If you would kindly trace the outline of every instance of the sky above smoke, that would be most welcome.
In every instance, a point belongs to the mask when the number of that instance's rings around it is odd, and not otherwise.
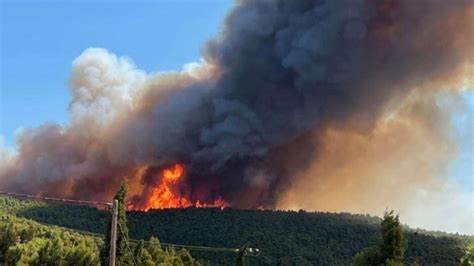
[[[232,206],[242,208],[260,207],[362,212],[381,214],[385,208],[396,209],[408,223],[429,228],[473,233],[473,190],[465,190],[449,176],[450,163],[460,155],[458,139],[451,130],[458,113],[470,113],[469,104],[463,96],[473,89],[474,2],[468,1],[417,0],[352,1],[239,1],[224,21],[220,34],[203,46],[202,61],[186,65],[182,71],[147,73],[139,69],[127,58],[117,56],[102,48],[88,48],[73,61],[69,84],[71,95],[69,110],[70,121],[66,127],[51,123],[24,130],[18,135],[16,153],[0,152],[0,187],[5,190],[86,199],[108,200],[123,176],[129,176],[134,196],[145,199],[156,182],[153,173],[176,163],[186,165],[186,191],[192,199],[208,200],[222,197]],[[147,166],[149,174],[136,175],[141,166]]]

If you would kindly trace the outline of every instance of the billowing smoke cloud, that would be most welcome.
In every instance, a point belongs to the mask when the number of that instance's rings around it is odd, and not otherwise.
[[[154,172],[177,162],[186,164],[188,193],[191,198],[206,200],[222,196],[231,206],[248,208],[296,205],[322,209],[344,209],[342,204],[324,208],[323,199],[327,202],[338,190],[358,195],[365,188],[361,185],[347,191],[343,185],[365,183],[375,187],[400,182],[407,186],[414,180],[426,184],[431,183],[434,173],[454,156],[443,125],[443,113],[436,108],[434,95],[442,89],[472,86],[474,29],[474,1],[416,0],[276,1],[240,1],[227,17],[219,36],[203,47],[203,62],[187,65],[182,72],[147,74],[139,70],[126,58],[119,58],[103,49],[89,48],[73,62],[70,84],[72,99],[69,107],[71,122],[66,128],[50,123],[34,129],[24,130],[18,137],[18,154],[9,166],[0,171],[2,188],[24,192],[88,199],[108,200],[123,176],[129,176],[136,201],[145,198],[154,182]],[[380,196],[374,187],[362,202],[366,204]],[[136,175],[143,166],[148,166],[146,174]],[[319,198],[321,203],[307,204],[307,200]],[[347,210],[373,211],[349,206]],[[352,161],[367,158],[366,162],[359,164]],[[305,191],[296,198],[287,195]],[[338,160],[347,165],[339,168]],[[428,153],[426,159],[417,157]],[[13,176],[15,181],[4,181]],[[400,196],[393,195],[395,203]]]
[[[277,207],[287,209],[314,209],[324,211],[349,211],[382,215],[387,208],[396,209],[404,222],[427,229],[469,233],[474,232],[472,205],[473,195],[469,187],[461,187],[452,176],[449,165],[459,152],[456,141],[446,125],[454,120],[453,111],[445,108],[454,108],[466,113],[464,101],[457,93],[450,91],[435,95],[424,92],[420,95],[415,90],[402,105],[396,107],[397,111],[379,120],[369,135],[362,135],[352,131],[329,129],[317,137],[319,154],[312,162],[310,167],[304,171],[297,173],[293,186],[280,196]],[[471,116],[466,123],[474,123]]]
[[[1,134],[0,137],[0,169],[6,169],[10,167],[13,162],[13,152],[5,145],[3,136]],[[3,177],[3,175],[1,180],[0,178],[0,184],[2,184],[2,182],[7,182],[6,177]]]

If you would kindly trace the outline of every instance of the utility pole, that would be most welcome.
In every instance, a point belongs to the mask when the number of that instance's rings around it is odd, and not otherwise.
[[[247,265],[246,262],[247,248],[247,244],[239,249],[239,256],[237,262],[237,266],[245,266]]]
[[[117,227],[118,209],[118,200],[114,199],[112,207],[112,212],[111,233],[110,241],[109,262],[109,266],[115,266],[116,250]]]
[[[256,248],[249,247],[249,244],[246,244],[238,250],[239,254],[236,265],[239,266],[245,266],[249,265],[248,258],[248,256],[251,256],[256,257],[260,255],[260,249]]]

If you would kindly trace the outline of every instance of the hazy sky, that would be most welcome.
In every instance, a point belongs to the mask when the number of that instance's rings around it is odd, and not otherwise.
[[[1,48],[0,83],[0,132],[8,146],[14,146],[16,132],[19,128],[37,126],[47,121],[52,121],[64,124],[68,119],[67,110],[69,95],[67,84],[72,62],[84,50],[89,47],[103,47],[116,54],[130,57],[140,69],[147,71],[179,70],[186,63],[199,60],[201,47],[206,40],[218,33],[222,20],[234,2],[227,0],[132,1],[82,1],[0,0],[0,44]]]

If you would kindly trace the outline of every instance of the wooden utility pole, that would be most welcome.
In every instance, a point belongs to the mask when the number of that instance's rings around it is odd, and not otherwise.
[[[111,233],[110,241],[109,262],[109,266],[115,266],[116,252],[116,248],[117,228],[118,208],[118,200],[114,199],[112,207],[112,212]]]
[[[248,249],[247,245],[246,245],[239,249],[239,256],[237,262],[237,266],[245,266],[247,265],[246,261],[247,249]]]
[[[249,265],[248,258],[248,256],[253,256],[255,257],[260,255],[260,249],[258,248],[253,248],[249,247],[249,244],[247,244],[245,245],[239,249],[238,248],[239,257],[238,257],[236,265],[239,266],[245,266]]]

